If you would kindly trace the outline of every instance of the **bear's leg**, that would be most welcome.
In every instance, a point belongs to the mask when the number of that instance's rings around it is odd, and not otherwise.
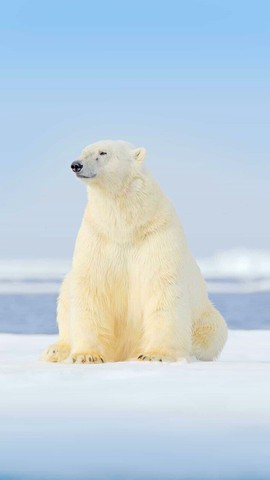
[[[227,327],[224,318],[209,301],[209,306],[201,316],[194,323],[192,327],[192,345],[193,355],[195,355],[197,359],[208,361],[216,359],[221,352],[227,339]]]
[[[69,363],[104,363],[106,344],[110,339],[110,327],[106,321],[107,317],[105,313],[107,305],[105,300],[98,293],[97,289],[91,288],[84,278],[75,278],[72,284],[72,292],[70,320],[71,351],[67,361]]]
[[[150,297],[145,307],[143,314],[144,319],[143,328],[144,333],[141,353],[138,357],[139,360],[148,361],[174,361],[185,358],[189,358],[191,353],[191,318],[187,302],[179,300],[178,296],[175,291],[175,287],[164,282],[159,294]]]
[[[69,322],[69,297],[70,277],[69,273],[64,280],[61,287],[57,305],[57,320],[59,332],[59,339],[57,343],[51,345],[43,352],[42,357],[43,361],[56,362],[61,362],[67,358],[70,352],[70,345]]]

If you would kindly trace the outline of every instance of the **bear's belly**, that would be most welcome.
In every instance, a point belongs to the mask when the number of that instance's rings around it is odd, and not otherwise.
[[[140,298],[140,286],[133,281],[132,272],[127,277],[127,282],[122,286],[122,290],[115,291],[115,296],[112,300],[113,307],[111,311],[114,316],[114,327],[115,349],[114,354],[115,360],[120,361],[132,358],[136,358],[140,352],[139,346],[141,342],[143,330],[143,313]]]
[[[91,266],[89,274],[92,294],[96,294],[99,298],[99,303],[105,310],[105,316],[111,330],[113,341],[109,348],[108,357],[115,361],[119,361],[136,356],[142,333],[141,283],[136,269],[137,255],[135,250],[130,247],[110,243],[100,252],[100,256],[92,257]]]
[[[141,282],[137,275],[136,264],[136,257],[133,250],[120,247],[121,252],[115,259],[115,267],[110,278],[111,287],[110,288],[110,311],[113,321],[114,334],[115,342],[113,356],[116,361],[121,361],[135,357],[140,353],[139,347],[141,340],[143,329],[143,317],[141,297]],[[118,262],[121,257],[122,261]]]

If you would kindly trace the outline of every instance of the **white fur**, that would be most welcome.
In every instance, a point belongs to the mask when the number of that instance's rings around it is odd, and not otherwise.
[[[223,347],[227,337],[227,329],[224,319],[209,301],[206,286],[199,269],[188,248],[182,227],[170,202],[163,194],[155,181],[142,164],[146,153],[144,148],[134,149],[129,143],[117,141],[104,141],[89,146],[84,149],[79,159],[83,165],[82,173],[89,178],[82,179],[87,185],[89,200],[77,238],[71,271],[63,282],[58,302],[59,343],[52,346],[44,353],[44,359],[51,361],[72,361],[78,363],[94,363],[102,361],[116,361],[138,358],[142,360],[175,360],[194,356],[203,360],[211,360],[217,357]]]

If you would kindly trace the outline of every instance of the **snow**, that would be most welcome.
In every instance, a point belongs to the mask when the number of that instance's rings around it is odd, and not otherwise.
[[[179,479],[203,480],[220,479],[270,479],[270,331],[230,331],[228,343],[219,361],[215,362],[174,363],[170,364],[130,362],[95,365],[44,364],[39,359],[39,354],[54,338],[48,335],[0,335],[0,478],[41,479],[137,479]]]

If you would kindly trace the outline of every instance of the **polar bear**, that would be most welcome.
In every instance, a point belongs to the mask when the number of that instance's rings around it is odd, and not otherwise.
[[[137,359],[141,361],[173,361],[195,357],[201,360],[213,360],[220,354],[227,337],[227,328],[224,319],[208,299],[206,284],[196,263],[189,250],[182,227],[173,207],[143,164],[146,154],[145,148],[136,148],[123,141],[101,141],[86,147],[71,167],[77,177],[87,185],[89,199],[76,242],[71,272],[67,276],[62,285],[58,301],[58,312],[59,341],[44,352],[44,359],[52,362],[97,363]]]

